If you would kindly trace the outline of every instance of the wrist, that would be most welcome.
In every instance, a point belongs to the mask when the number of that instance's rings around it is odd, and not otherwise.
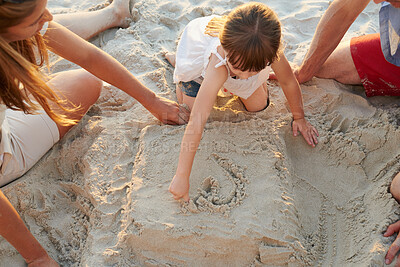
[[[297,75],[298,82],[301,83],[311,80],[315,73],[315,69],[309,66],[313,64],[309,64],[308,65],[307,60],[305,60],[298,70]]]
[[[292,119],[293,121],[298,120],[305,119],[304,115],[303,117],[293,117]]]
[[[146,94],[144,98],[140,101],[142,105],[146,107],[146,108],[150,110],[153,105],[154,107],[155,102],[157,101],[158,97],[155,93],[146,87]]]
[[[292,115],[293,120],[297,120],[304,119],[305,117],[305,116],[304,112],[293,112]]]
[[[178,168],[175,174],[175,178],[176,177],[180,179],[188,179],[189,176],[187,175],[187,171],[180,171]]]

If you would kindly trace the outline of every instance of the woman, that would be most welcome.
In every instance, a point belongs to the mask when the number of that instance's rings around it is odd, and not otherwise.
[[[80,120],[91,106],[98,99],[102,85],[101,80],[108,82],[136,99],[156,117],[164,123],[181,124],[187,120],[188,112],[180,108],[178,104],[158,96],[139,82],[127,69],[106,53],[81,38],[89,38],[110,27],[126,26],[126,18],[129,14],[129,0],[116,0],[107,8],[93,12],[57,16],[55,20],[67,26],[69,30],[53,20],[52,16],[46,7],[48,0],[0,0],[0,118],[1,132],[0,155],[0,186],[5,184],[19,177],[32,167],[42,156]],[[52,260],[26,227],[23,222],[2,192],[0,192],[0,234],[18,250],[29,266],[59,266]],[[47,60],[46,46],[53,52],[83,68],[83,69],[63,72],[47,77],[40,73],[39,66]]]

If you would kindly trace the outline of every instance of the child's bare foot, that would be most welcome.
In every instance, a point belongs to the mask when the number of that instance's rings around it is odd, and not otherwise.
[[[189,181],[186,179],[178,177],[175,175],[169,187],[170,194],[171,193],[172,193],[175,200],[179,200],[179,199],[183,198],[184,201],[188,202],[189,200]]]
[[[168,62],[174,67],[175,67],[176,60],[176,56],[175,53],[170,53],[168,52],[164,55]]]

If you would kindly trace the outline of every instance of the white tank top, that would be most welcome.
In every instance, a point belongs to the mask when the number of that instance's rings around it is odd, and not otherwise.
[[[213,37],[204,33],[206,27],[210,20],[217,16],[209,16],[207,17],[203,17],[192,20],[185,28],[183,32],[177,48],[176,59],[176,64],[174,72],[174,82],[177,83],[182,81],[187,82],[194,80],[198,81],[200,77],[204,78],[206,69],[209,63],[211,54],[215,54],[219,58],[220,62],[216,64],[215,68],[225,65],[228,71],[228,77],[220,91],[220,94],[227,95],[233,94],[245,99],[252,95],[256,89],[260,87],[269,77],[270,67],[268,66],[257,74],[252,76],[247,79],[235,79],[231,77],[229,68],[226,64],[226,58],[222,58],[217,51],[217,47],[221,45],[218,37]]]

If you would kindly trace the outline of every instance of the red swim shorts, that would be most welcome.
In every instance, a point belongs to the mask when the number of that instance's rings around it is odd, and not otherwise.
[[[385,60],[384,56],[381,49],[380,36],[379,34],[369,34],[351,39],[350,45],[351,53],[354,63],[366,93],[367,97],[382,95],[391,96],[400,96],[400,67],[392,64]]]

